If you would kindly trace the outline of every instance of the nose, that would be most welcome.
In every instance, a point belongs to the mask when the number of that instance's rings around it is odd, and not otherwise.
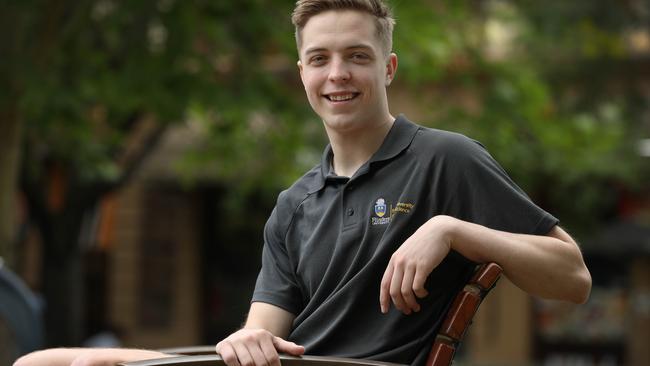
[[[333,82],[337,82],[348,81],[351,76],[349,69],[345,62],[339,58],[337,58],[332,60],[330,64],[329,76],[329,80]]]

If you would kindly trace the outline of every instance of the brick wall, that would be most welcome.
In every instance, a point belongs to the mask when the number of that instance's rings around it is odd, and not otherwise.
[[[124,341],[126,346],[153,348],[171,347],[197,344],[200,338],[199,287],[198,245],[195,211],[191,197],[176,190],[153,189],[160,186],[137,181],[118,193],[116,210],[115,241],[111,252],[109,282],[109,320],[125,332]]]

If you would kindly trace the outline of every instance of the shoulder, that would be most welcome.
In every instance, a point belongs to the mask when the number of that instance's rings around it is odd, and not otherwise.
[[[481,160],[486,158],[491,159],[490,155],[481,143],[471,138],[460,133],[437,129],[424,127],[420,127],[416,134],[410,147],[411,151],[420,157],[446,163],[463,164],[468,164],[474,161]]]
[[[284,232],[291,222],[296,211],[301,204],[310,194],[318,189],[322,181],[321,165],[319,164],[311,169],[298,179],[289,187],[281,192],[278,196],[275,209],[272,215],[276,228]]]
[[[318,189],[322,181],[321,165],[319,164],[311,169],[307,172],[290,186],[279,194],[277,204],[279,208],[291,210],[296,207],[312,192]]]

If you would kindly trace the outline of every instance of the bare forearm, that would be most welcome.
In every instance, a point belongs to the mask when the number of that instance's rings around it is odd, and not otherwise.
[[[591,286],[591,279],[577,244],[561,228],[555,227],[547,236],[517,234],[494,230],[483,226],[448,217],[441,217],[449,231],[451,248],[469,259],[480,263],[495,262],[503,266],[505,275],[516,285],[526,292],[540,297],[564,300],[579,303],[585,302],[588,298]]]
[[[146,350],[136,349],[105,348],[101,349],[77,348],[55,348],[34,352],[26,355],[17,360],[13,366],[38,366],[42,365],[53,366],[69,366],[76,360],[78,361],[80,358],[91,359],[98,365],[113,365],[119,362],[160,358],[169,357],[173,357],[173,355],[166,354],[159,352]],[[94,364],[89,362],[88,364]]]
[[[292,322],[295,316],[285,310],[273,305],[261,302],[253,302],[250,309],[244,328],[247,329],[263,329],[268,331],[277,337],[286,338],[289,334]]]
[[[56,349],[51,349],[33,352],[22,357],[15,362],[13,366],[47,365],[58,366],[69,366],[75,358],[85,350],[77,348],[58,348]]]

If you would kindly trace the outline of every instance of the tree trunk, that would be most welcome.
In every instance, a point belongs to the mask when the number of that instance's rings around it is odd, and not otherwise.
[[[48,347],[71,346],[79,346],[83,340],[84,316],[83,300],[84,276],[82,265],[81,253],[78,247],[69,245],[77,242],[79,224],[67,222],[65,226],[57,228],[49,233],[54,235],[44,236],[44,257],[42,271],[42,289],[43,295],[46,300],[45,316],[46,342]],[[58,218],[52,218],[54,225],[59,225],[70,220]]]
[[[16,108],[15,101],[9,101],[8,103],[0,106],[0,222],[0,257],[3,257],[9,267],[13,267],[13,263],[15,254],[14,241],[15,215],[17,211],[15,205],[21,134],[21,123]]]
[[[46,168],[48,172],[41,177],[40,184],[30,190],[30,212],[38,227],[43,241],[43,255],[41,275],[42,293],[45,300],[45,311],[44,315],[46,334],[46,343],[48,347],[77,346],[83,341],[84,316],[83,301],[84,275],[83,271],[82,252],[79,246],[79,235],[84,213],[91,207],[97,199],[95,191],[80,185],[69,171],[56,163]]]

